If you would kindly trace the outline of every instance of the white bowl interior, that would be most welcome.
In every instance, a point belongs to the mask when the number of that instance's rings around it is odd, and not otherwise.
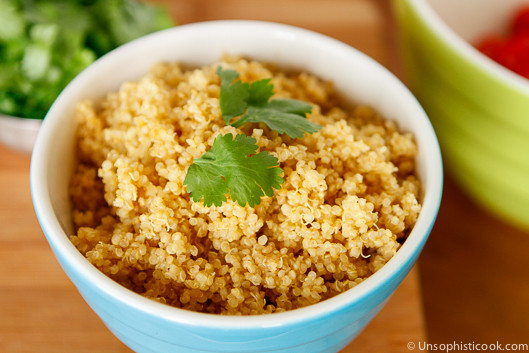
[[[524,4],[528,4],[527,0],[405,0],[411,5],[423,22],[427,23],[436,36],[451,47],[455,51],[467,60],[494,77],[499,81],[524,94],[529,95],[529,81],[501,65],[479,52],[474,46],[482,37],[493,34],[503,34],[509,30],[509,24],[514,12]]]
[[[473,43],[488,34],[504,34],[509,28],[509,22],[515,10],[519,8],[522,4],[528,4],[527,0],[427,0],[435,11],[448,26],[464,39],[471,43]]]
[[[423,210],[412,234],[391,262],[362,284],[354,288],[347,296],[364,295],[376,286],[377,279],[392,273],[416,253],[418,247],[431,227],[439,206],[442,181],[442,167],[437,140],[428,119],[415,99],[402,83],[379,64],[346,45],[318,34],[284,25],[244,21],[222,21],[181,26],[136,40],[112,52],[96,62],[78,76],[59,97],[50,110],[39,133],[33,153],[31,173],[32,194],[39,221],[53,247],[99,285],[102,290],[115,293],[138,303],[163,316],[167,316],[172,309],[152,301],[139,299],[126,293],[85,261],[66,236],[72,229],[67,187],[74,164],[74,149],[75,123],[72,118],[75,106],[81,99],[99,99],[107,93],[116,90],[124,81],[136,79],[144,75],[153,64],[164,60],[177,61],[199,66],[213,63],[225,53],[242,55],[268,62],[281,63],[282,68],[304,70],[334,82],[337,89],[346,99],[371,105],[387,118],[398,121],[402,130],[414,132],[419,146],[418,170],[424,189]],[[324,312],[350,299],[338,296],[317,305],[319,311]],[[301,309],[281,314],[282,320],[294,319],[305,312]],[[274,324],[274,317],[255,318],[255,325]],[[197,313],[180,312],[180,316],[192,316]],[[219,322],[225,323],[227,318],[218,318]]]

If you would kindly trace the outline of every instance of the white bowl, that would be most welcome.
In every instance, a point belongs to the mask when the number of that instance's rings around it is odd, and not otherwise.
[[[29,154],[32,151],[42,120],[14,117],[0,114],[0,143],[1,143],[12,149]]]

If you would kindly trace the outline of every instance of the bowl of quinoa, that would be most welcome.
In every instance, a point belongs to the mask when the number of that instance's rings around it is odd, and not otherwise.
[[[413,266],[428,236],[438,211],[442,185],[441,157],[436,137],[425,113],[402,83],[377,63],[351,47],[313,32],[279,24],[250,21],[217,21],[182,26],[145,37],[113,51],[80,74],[60,96],[44,121],[32,156],[31,188],[38,219],[59,262],[90,306],[117,337],[137,352],[247,352],[280,351],[335,352],[347,345],[376,314]],[[238,202],[234,193],[215,205],[191,195],[186,177],[193,162],[214,148],[215,140],[229,134],[251,138],[258,151],[276,159],[282,184],[261,195],[256,204]],[[236,127],[223,120],[219,67],[237,72],[242,83],[268,79],[273,86],[273,99],[292,99],[311,105],[305,119],[321,128],[296,138],[277,131],[261,121]]]

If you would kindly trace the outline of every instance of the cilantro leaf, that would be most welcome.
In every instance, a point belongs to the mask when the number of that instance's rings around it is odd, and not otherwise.
[[[220,66],[217,69],[217,74],[221,77],[220,104],[222,114],[226,125],[229,125],[231,119],[243,114],[246,110],[247,106],[247,102],[249,95],[249,84],[238,81],[231,83],[233,81],[239,76],[237,72],[233,70],[224,70],[224,72]]]
[[[256,154],[258,147],[254,138],[239,133],[234,139],[232,134],[218,135],[210,150],[199,158],[195,159],[189,168],[184,183],[192,199],[196,202],[204,198],[204,205],[209,207],[213,204],[219,207],[226,199],[226,194],[230,194],[232,199],[243,207],[248,203],[251,208],[259,204],[263,195],[272,196],[275,189],[279,189],[284,180],[280,175],[283,171],[278,166],[278,159],[267,152],[260,152]]]
[[[241,134],[235,135],[227,134],[217,136],[210,150],[199,158],[195,159],[188,169],[184,182],[193,201],[197,202],[203,199],[206,206],[214,205],[219,206],[227,200],[226,194],[230,194],[233,201],[244,207],[247,203],[252,207],[259,204],[263,195],[273,196],[274,189],[279,189],[284,181],[280,176],[281,172],[277,158],[267,152],[256,153],[258,147],[254,138]],[[219,102],[223,118],[226,124],[238,127],[246,123],[261,122],[267,124],[271,130],[286,134],[293,138],[302,137],[305,132],[312,133],[319,130],[322,126],[312,123],[304,117],[312,111],[311,104],[291,99],[271,99],[274,93],[270,78],[247,83],[236,79],[240,76],[235,70],[223,70],[220,65],[215,72],[221,77],[220,98]]]
[[[312,108],[310,104],[301,101],[290,99],[270,99],[273,95],[273,86],[270,79],[264,79],[252,82],[251,84],[237,80],[239,76],[237,72],[233,70],[224,70],[219,66],[216,73],[221,77],[220,106],[225,123],[237,127],[250,122],[254,123],[261,122],[267,124],[269,128],[280,133],[284,133],[293,138],[298,138],[303,137],[304,132],[311,133],[317,132],[321,127],[320,125],[313,123],[306,119],[305,115],[311,112]],[[231,121],[238,116],[237,120]]]

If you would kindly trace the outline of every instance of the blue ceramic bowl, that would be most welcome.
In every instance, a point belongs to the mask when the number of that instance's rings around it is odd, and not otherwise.
[[[433,225],[440,203],[442,184],[442,163],[437,139],[426,115],[413,96],[398,79],[376,62],[354,49],[338,41],[313,32],[285,25],[248,21],[221,21],[184,25],[139,39],[113,51],[82,72],[62,93],[50,110],[40,130],[32,156],[31,169],[31,188],[35,209],[42,228],[59,262],[86,301],[116,336],[136,352],[303,352],[336,352],[353,340],[384,305],[415,263]],[[143,76],[152,64],[165,60],[178,61],[198,66],[212,63],[226,53],[241,55],[277,64],[282,68],[304,70],[334,82],[336,88],[347,100],[371,105],[386,117],[397,121],[402,129],[415,134],[419,151],[417,158],[418,174],[423,186],[423,209],[415,227],[397,254],[379,271],[359,285],[344,293],[315,305],[282,313],[241,317],[197,313],[167,306],[145,298],[124,288],[101,273],[86,260],[69,241],[68,234],[72,233],[68,195],[68,184],[74,165],[75,124],[72,115],[76,103],[82,99],[97,99],[118,88],[122,82]]]

